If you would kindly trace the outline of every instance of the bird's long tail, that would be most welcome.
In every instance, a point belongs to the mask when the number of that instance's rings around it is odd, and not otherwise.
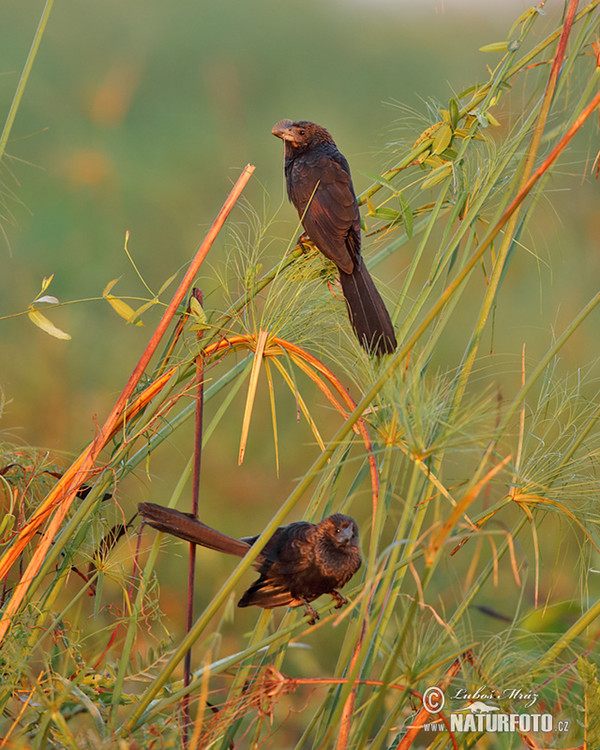
[[[340,270],[340,281],[348,309],[351,323],[361,344],[366,350],[379,356],[393,352],[396,348],[397,344],[393,326],[389,314],[381,297],[362,259],[350,275]]]
[[[171,534],[189,542],[211,549],[236,556],[243,557],[251,547],[248,543],[228,536],[202,523],[189,514],[152,503],[140,503],[137,510],[143,517],[145,522],[159,531]]]

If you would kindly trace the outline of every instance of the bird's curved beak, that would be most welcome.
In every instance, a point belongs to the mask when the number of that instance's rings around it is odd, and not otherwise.
[[[292,140],[292,135],[290,131],[291,126],[293,125],[293,121],[289,119],[283,119],[274,125],[272,129],[272,134],[284,140]]]

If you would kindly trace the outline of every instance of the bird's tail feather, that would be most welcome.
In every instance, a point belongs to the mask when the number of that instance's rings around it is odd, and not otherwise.
[[[189,514],[152,503],[140,503],[137,510],[143,517],[145,522],[159,531],[171,534],[189,542],[211,549],[236,556],[243,557],[251,547],[248,543],[228,536],[204,524]]]
[[[300,606],[303,602],[295,598],[291,593],[288,583],[278,582],[270,578],[266,578],[261,577],[251,585],[238,602],[238,607],[256,606],[269,609],[280,606]]]
[[[364,263],[356,264],[353,272],[349,275],[340,270],[340,281],[348,309],[351,323],[361,344],[366,350],[379,356],[385,354],[393,352],[396,348],[397,344],[393,326],[389,314],[381,297]]]

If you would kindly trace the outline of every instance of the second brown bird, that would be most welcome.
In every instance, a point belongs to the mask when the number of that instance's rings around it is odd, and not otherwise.
[[[317,524],[297,522],[276,529],[255,561],[253,566],[258,569],[260,576],[247,590],[238,603],[239,607],[256,606],[269,609],[280,606],[296,607],[305,606],[313,624],[320,617],[310,603],[323,594],[330,594],[336,602],[336,607],[340,607],[348,601],[336,590],[343,587],[359,569],[361,561],[357,523],[351,517],[341,514],[333,514]],[[138,510],[145,522],[159,531],[169,533],[194,544],[240,557],[244,557],[259,536],[235,539],[207,526],[189,514],[151,503],[139,503]]]

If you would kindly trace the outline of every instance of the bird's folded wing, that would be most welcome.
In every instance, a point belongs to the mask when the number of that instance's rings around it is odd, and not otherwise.
[[[314,564],[314,551],[316,528],[312,523],[298,522],[282,528],[280,536],[269,541],[264,550],[265,557],[274,563],[270,570],[279,577],[287,578],[292,584],[296,577],[301,575]]]
[[[297,159],[293,166],[293,180],[291,184],[290,197],[296,207],[307,207],[302,222],[310,238],[318,247],[320,251],[346,273],[352,273],[354,266],[354,251],[360,251],[360,218],[350,176],[338,162],[326,157],[322,157],[314,162],[302,162]]]

